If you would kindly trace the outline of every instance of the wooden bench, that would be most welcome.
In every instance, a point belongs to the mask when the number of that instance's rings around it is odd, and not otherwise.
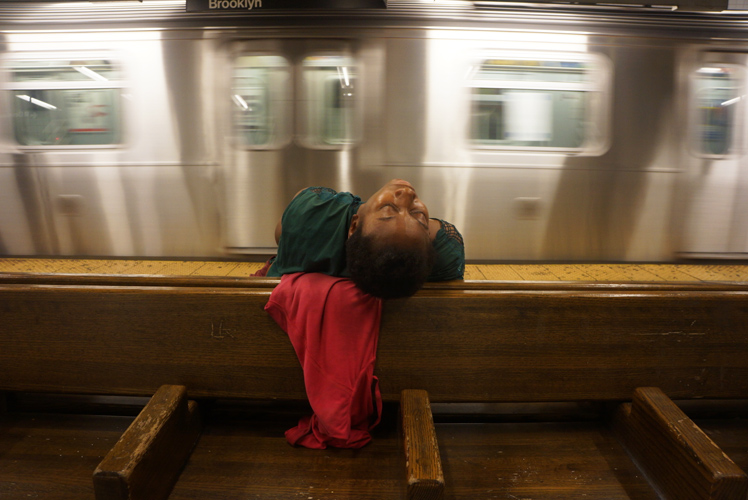
[[[636,284],[468,282],[430,285],[412,298],[385,302],[376,367],[387,409],[373,443],[360,450],[307,450],[288,447],[282,435],[306,411],[303,375],[288,338],[262,310],[277,280],[256,279],[10,275],[0,275],[0,390],[9,394],[0,421],[0,497],[26,499],[26,494],[54,490],[59,498],[81,498],[81,492],[97,498],[479,498],[704,499],[747,499],[748,428],[743,400],[748,399],[748,291],[746,284]],[[151,398],[138,416],[103,417],[23,411],[23,395],[62,394]],[[23,481],[12,482],[13,468],[23,466]],[[70,488],[70,495],[61,494],[60,483]],[[70,459],[81,450],[80,461]]]

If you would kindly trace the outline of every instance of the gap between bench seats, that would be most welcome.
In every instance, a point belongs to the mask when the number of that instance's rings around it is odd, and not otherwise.
[[[199,436],[201,424],[194,401],[187,401],[185,386],[162,386],[98,467],[94,474],[94,487],[96,500],[117,500],[164,499],[169,498],[175,485],[182,477],[181,471],[192,454],[192,449]],[[407,497],[414,500],[435,500],[441,497],[428,494],[433,490],[432,485],[423,486],[423,482],[419,484],[409,483],[417,492]],[[310,452],[319,456],[322,452],[318,450],[302,450],[297,448],[291,452],[303,459]],[[426,412],[421,408],[415,408],[418,417],[430,417],[426,399]],[[275,440],[284,440],[280,431]],[[257,476],[251,481],[263,482]],[[242,425],[251,426],[250,421]],[[355,454],[350,460],[357,460]],[[435,448],[435,435],[432,441]],[[433,430],[433,421],[429,427]],[[410,416],[412,411],[405,411]]]
[[[4,500],[19,500],[31,498],[66,500],[94,499],[92,472],[132,422],[134,416],[102,415],[92,413],[70,413],[55,411],[29,411],[25,408],[16,406],[14,394],[8,394],[7,412],[0,414],[0,498]]]
[[[651,488],[666,499],[689,500],[745,500],[747,494],[748,476],[715,444],[658,388],[638,388],[635,392],[633,402],[621,404],[615,414],[613,425],[616,435],[646,478]],[[445,483],[432,413],[426,391],[407,390],[402,392],[401,421],[407,472],[407,499],[440,499],[446,490],[453,494],[449,485]]]
[[[395,403],[385,403],[380,424],[373,431],[373,441],[360,449],[329,448],[321,450],[290,446],[283,433],[298,424],[299,418],[311,411],[309,406],[281,399],[272,401],[220,400],[207,412],[203,411],[204,427],[199,440],[168,500],[307,500],[310,496],[315,500],[337,500],[346,499],[369,500],[396,500],[404,498],[404,470],[401,440],[398,435],[398,409]],[[200,401],[201,409],[209,406]]]

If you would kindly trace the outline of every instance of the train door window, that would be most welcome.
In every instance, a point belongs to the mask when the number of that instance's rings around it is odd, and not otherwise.
[[[15,61],[10,65],[11,81],[9,86],[12,96],[12,115],[15,137],[18,143],[23,146],[99,146],[120,144],[122,138],[120,97],[122,85],[121,69],[112,61],[103,59],[67,60],[41,60]]]
[[[302,101],[300,122],[301,128],[300,138],[307,147],[320,148],[342,148],[357,141],[358,130],[356,105],[357,99],[357,83],[355,62],[351,57],[336,55],[314,55],[304,58],[302,65]]]
[[[731,155],[736,151],[738,144],[740,118],[742,114],[746,80],[745,68],[737,65],[720,65],[710,64],[697,69],[692,79],[693,95],[692,108],[695,114],[692,119],[692,144],[697,155],[707,157],[722,157]]]
[[[607,67],[602,58],[574,55],[567,57],[533,57],[510,55],[484,59],[475,67],[469,83],[471,90],[470,139],[474,146],[507,149],[537,149],[586,152],[598,149],[606,142],[606,129],[605,102],[609,77]]]
[[[280,56],[268,55],[245,55],[237,58],[235,62],[232,87],[233,115],[234,130],[239,144],[250,149],[270,149],[280,147],[287,143],[290,137],[288,120],[290,68],[286,59]]]

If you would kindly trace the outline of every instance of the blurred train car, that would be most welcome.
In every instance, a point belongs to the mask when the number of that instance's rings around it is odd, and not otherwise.
[[[748,254],[748,159],[745,155],[748,16],[739,12],[691,13],[663,9],[503,4],[495,2],[390,2],[386,8],[290,11],[186,12],[184,2],[146,0],[141,2],[43,4],[2,2],[0,10],[0,254],[171,257],[263,256],[274,252],[273,228],[289,199],[303,186],[323,185],[367,196],[389,179],[399,177],[412,181],[434,215],[454,222],[463,233],[469,260],[616,261],[672,261],[688,257],[745,258]]]

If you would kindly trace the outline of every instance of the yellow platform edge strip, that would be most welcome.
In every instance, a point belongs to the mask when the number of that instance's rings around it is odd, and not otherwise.
[[[748,282],[748,265],[653,264],[548,264],[467,264],[464,279],[473,280],[525,281],[670,281],[676,282],[707,281]],[[240,277],[249,276],[263,266],[262,262],[177,260],[97,259],[13,258],[0,258],[0,272],[13,273],[66,274],[156,275],[183,276],[219,276]]]

